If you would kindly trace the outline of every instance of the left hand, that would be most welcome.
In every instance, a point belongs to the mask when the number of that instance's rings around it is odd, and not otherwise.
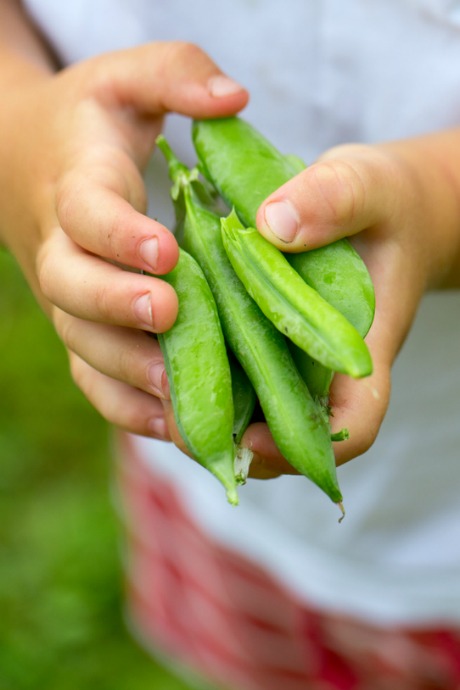
[[[165,439],[170,437],[161,401],[169,396],[163,360],[157,340],[145,334],[164,332],[173,325],[177,314],[177,295],[161,277],[175,266],[178,255],[177,241],[169,229],[145,215],[147,197],[142,174],[167,114],[173,111],[188,117],[216,117],[233,114],[245,105],[249,96],[244,89],[224,75],[212,59],[197,46],[179,42],[158,42],[93,57],[57,72],[39,67],[15,49],[0,49],[0,80],[9,94],[0,111],[0,237],[18,261],[40,305],[52,321],[69,354],[71,373],[77,385],[105,419],[134,433]],[[154,275],[141,275],[140,269]],[[136,270],[127,272],[122,265]]]

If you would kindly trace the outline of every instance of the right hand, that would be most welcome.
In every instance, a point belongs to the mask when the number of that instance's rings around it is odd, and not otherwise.
[[[0,114],[0,227],[3,240],[17,259],[37,299],[52,320],[69,353],[73,378],[93,405],[109,421],[134,433],[165,439],[170,438],[161,400],[169,396],[163,361],[157,341],[147,334],[165,331],[173,324],[177,313],[177,297],[171,287],[161,279],[136,272],[139,268],[159,276],[173,269],[179,255],[176,240],[166,227],[146,216],[146,196],[142,175],[167,112],[175,112],[191,117],[218,117],[236,113],[247,103],[247,92],[222,74],[209,57],[195,45],[167,41],[99,56],[51,75],[39,73],[23,64]],[[136,269],[127,272],[121,265]]]
[[[366,263],[375,287],[376,303],[375,318],[366,340],[373,358],[374,370],[371,376],[361,379],[335,374],[330,390],[331,424],[333,433],[347,427],[351,438],[334,444],[337,465],[342,464],[366,452],[375,441],[387,411],[390,398],[392,367],[409,332],[423,296],[428,289],[460,288],[460,173],[458,163],[460,156],[460,128],[374,145],[352,144],[337,146],[324,153],[319,160],[274,192],[262,205],[258,213],[258,228],[265,237],[283,251],[296,251],[323,246],[343,237],[350,237]],[[292,471],[276,447],[266,426],[258,424],[250,426],[242,441],[254,450],[251,472],[253,476],[269,477]]]

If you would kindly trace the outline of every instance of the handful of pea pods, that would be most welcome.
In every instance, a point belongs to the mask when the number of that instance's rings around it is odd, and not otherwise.
[[[179,312],[177,321],[169,331],[159,337],[171,386],[173,409],[180,433],[192,456],[223,483],[230,503],[238,503],[237,486],[246,479],[238,474],[239,442],[256,409],[261,411],[280,452],[297,471],[312,481],[343,509],[332,442],[347,437],[346,431],[332,438],[329,421],[328,394],[334,371],[361,378],[372,373],[372,359],[363,338],[371,326],[375,305],[372,282],[363,261],[347,240],[340,240],[326,247],[289,256],[282,253],[255,231],[255,216],[261,201],[305,167],[296,157],[283,155],[251,125],[238,116],[220,119],[193,121],[192,137],[199,165],[191,170],[179,161],[162,135],[156,140],[168,163],[177,222],[176,234],[181,248],[179,264],[167,277],[179,293]]]

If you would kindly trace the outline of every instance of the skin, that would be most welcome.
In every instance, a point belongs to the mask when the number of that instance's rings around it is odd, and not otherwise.
[[[349,235],[368,266],[376,291],[376,311],[374,321],[366,340],[374,361],[374,373],[366,379],[354,380],[342,375],[334,376],[330,393],[333,433],[346,426],[351,434],[349,440],[334,444],[337,464],[341,464],[365,452],[374,443],[388,406],[391,388],[391,368],[409,331],[423,294],[430,289],[458,289],[460,285],[460,178],[458,162],[460,158],[460,130],[456,129],[407,140],[374,145],[344,145],[329,150],[316,163],[283,186],[263,203],[258,212],[258,228],[264,236],[284,251],[301,251],[305,246],[313,248]],[[247,432],[245,442],[257,449],[260,472],[274,475],[276,465],[282,472],[284,463],[264,429],[259,425]],[[291,221],[281,226],[279,209],[267,212],[270,203],[288,203],[290,213],[294,211],[296,234],[292,241],[280,240],[279,234],[293,227]]]
[[[141,172],[149,158],[167,112],[174,111],[189,116],[215,117],[235,113],[247,103],[248,93],[224,75],[201,49],[185,43],[160,43],[102,56],[60,71],[46,46],[13,0],[4,0],[0,6],[0,86],[9,99],[4,99],[0,115],[0,221],[1,240],[17,258],[39,303],[49,316],[68,351],[73,379],[101,414],[112,423],[136,433],[169,440],[170,436],[161,401],[170,397],[159,345],[143,331],[161,332],[173,325],[177,312],[177,300],[174,290],[161,279],[123,271],[111,261],[162,275],[173,268],[178,258],[178,244],[167,228],[145,216],[146,196]]]
[[[135,433],[174,441],[183,448],[172,419],[167,382],[158,344],[144,332],[160,332],[172,325],[178,310],[175,292],[159,277],[176,265],[178,250],[175,240],[165,227],[145,216],[146,196],[141,175],[167,112],[175,111],[194,118],[233,115],[247,104],[248,92],[227,78],[202,50],[187,43],[159,43],[97,57],[63,70],[15,0],[4,0],[0,5],[0,86],[7,95],[0,110],[0,239],[16,257],[37,299],[53,323],[69,354],[71,372],[76,383],[106,420]],[[347,145],[335,148],[274,193],[258,210],[258,230],[284,252],[319,246],[349,234],[368,265],[375,286],[377,307],[373,326],[366,339],[374,361],[374,375],[358,381],[337,374],[331,388],[333,432],[347,426],[351,439],[335,444],[338,465],[365,452],[375,439],[388,406],[392,365],[410,328],[423,292],[433,288],[458,288],[460,280],[460,130],[454,129],[413,139],[369,146]],[[251,475],[265,479],[292,470],[276,450],[266,425],[259,423],[249,427],[242,441],[255,452]],[[155,273],[151,277],[121,270],[116,263]]]

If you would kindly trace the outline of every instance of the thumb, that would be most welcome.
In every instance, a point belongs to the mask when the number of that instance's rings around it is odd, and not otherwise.
[[[393,167],[388,157],[379,149],[364,145],[348,145],[333,148],[312,165],[293,178],[268,197],[260,207],[257,216],[257,226],[261,233],[278,248],[286,252],[298,252],[328,244],[342,237],[352,235],[378,223],[388,211],[389,188],[394,189],[393,183],[389,186]]]
[[[102,83],[96,79],[96,88],[103,86],[117,104],[131,106],[147,115],[161,115],[168,112],[175,112],[191,117],[218,117],[232,114],[242,109],[248,101],[248,93],[243,87],[224,74],[204,51],[194,44],[176,41],[150,43],[131,49],[118,51],[109,55],[109,59],[100,58],[100,75]]]

